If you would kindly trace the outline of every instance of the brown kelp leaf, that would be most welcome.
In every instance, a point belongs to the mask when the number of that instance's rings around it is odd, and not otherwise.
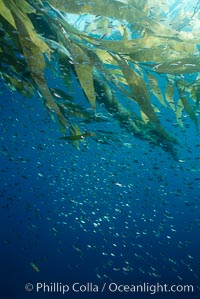
[[[198,120],[194,112],[194,109],[193,108],[189,102],[186,96],[182,96],[181,99],[182,102],[185,110],[188,114],[194,123],[197,129],[198,129]]]
[[[158,118],[151,104],[150,100],[150,96],[147,88],[145,83],[141,77],[133,70],[125,60],[121,59],[117,59],[118,63],[120,67],[123,72],[129,86],[132,92],[132,97],[138,104],[143,113],[144,113],[155,126],[157,131],[161,134],[166,138],[169,138],[168,134],[165,131],[162,127]]]
[[[199,105],[200,99],[200,76],[198,76],[193,85],[188,88],[188,91],[190,95],[190,97],[195,103],[195,108],[197,109]]]
[[[146,3],[142,1],[138,1],[139,5],[134,2],[124,3],[124,1],[108,0],[95,0],[88,2],[81,0],[65,0],[47,0],[51,5],[59,10],[64,11],[68,13],[79,14],[89,14],[97,16],[103,16],[115,18],[116,20],[123,21],[125,20],[129,22],[136,31],[146,30],[148,32],[155,34],[158,32],[163,35],[169,36],[174,34],[175,31],[168,26],[164,26],[160,21],[150,17],[151,13],[151,6]]]
[[[139,61],[144,62],[151,61],[159,63],[165,63],[168,59],[169,63],[177,60],[178,59],[184,59],[193,58],[195,54],[197,55],[198,51],[196,47],[197,40],[182,41],[180,38],[167,36],[160,36],[148,35],[143,37],[130,40],[122,39],[124,40],[100,40],[98,47],[114,53],[126,54],[134,61]]]
[[[123,73],[130,88],[134,99],[139,105],[141,109],[149,118],[150,119],[154,117],[151,117],[149,112],[153,110],[150,103],[150,98],[148,90],[145,83],[142,79],[129,65],[125,60],[121,59],[117,59],[119,66]]]
[[[106,51],[102,49],[97,49],[99,48],[95,49],[95,52],[100,59],[104,64],[115,65],[117,65],[116,61],[113,59],[112,55],[111,55]]]
[[[96,49],[95,51],[91,51],[87,52],[95,68],[95,70],[93,74],[93,77],[96,73],[96,71],[102,75],[108,82],[113,83],[116,87],[122,91],[122,93],[128,96],[130,95],[126,88],[125,89],[124,84],[128,85],[127,84],[127,82],[125,83],[124,78],[123,74],[119,68],[116,59],[113,58],[113,55],[109,54],[108,53],[109,60],[111,56],[112,61],[113,59],[111,66],[118,67],[117,69],[116,67],[116,71],[118,71],[118,76],[113,72],[114,68],[108,67],[106,67],[105,63],[102,61],[96,53]],[[119,78],[119,73],[121,73],[121,78]],[[123,84],[120,82],[124,81]]]
[[[0,0],[0,15],[5,19],[16,29],[16,27],[14,19],[10,10],[4,3],[4,0]]]
[[[26,97],[33,97],[34,93],[34,91],[33,87],[29,82],[23,81],[20,79],[10,76],[9,77],[10,83],[22,94]]]
[[[157,73],[163,73],[175,75],[189,74],[190,73],[200,72],[200,57],[192,57],[190,58],[180,59],[176,58],[178,59],[172,61],[168,61],[164,63],[156,65],[153,66],[153,70]]]
[[[75,64],[75,70],[77,75],[80,82],[80,84],[84,91],[93,109],[96,109],[96,98],[93,81],[93,66],[89,65],[77,64]]]
[[[16,18],[13,16],[17,16],[18,22],[22,24],[21,26],[25,28],[27,33],[28,33],[28,37],[27,38],[33,42],[33,43],[38,49],[41,53],[44,53],[49,57],[51,51],[49,47],[39,36],[36,32],[32,23],[29,18],[27,14],[25,13],[19,8],[16,5],[12,0],[8,0],[10,1],[6,4],[9,5],[10,10],[15,21],[15,29],[16,27]]]
[[[195,39],[183,40],[177,37],[171,36],[157,36],[149,35],[142,38],[135,39],[136,44],[132,47],[132,51],[130,53],[129,49],[123,53],[127,54],[129,53],[130,58],[135,61],[148,62],[154,62],[160,64],[164,64],[168,63],[168,65],[172,63],[177,63],[177,61],[187,59],[194,60],[194,55],[198,55],[198,50],[196,44],[199,42]]]
[[[135,50],[129,54],[127,55],[128,59],[134,62],[141,62],[143,63],[148,62],[163,63],[165,62],[168,57],[166,52],[163,51],[163,47],[156,47],[152,46],[152,48],[142,48],[136,51]]]
[[[27,15],[20,11],[17,6],[12,3],[11,2],[10,6],[19,36],[19,38],[23,53],[31,73],[31,75],[34,81],[45,100],[45,105],[51,112],[55,112],[59,120],[59,122],[62,128],[66,128],[68,125],[66,120],[62,114],[59,108],[55,102],[49,90],[44,77],[44,70],[46,66],[42,51],[43,47],[43,42],[38,46],[32,41],[40,38],[33,38],[32,24]],[[35,37],[36,35],[35,31],[34,33]]]
[[[96,97],[94,88],[93,77],[93,65],[91,60],[81,47],[74,43],[68,42],[68,46],[72,55],[75,69],[77,75],[81,86],[86,94],[87,98],[91,105],[93,109],[96,109]]]
[[[159,101],[162,105],[166,107],[166,104],[163,97],[161,89],[159,88],[159,84],[157,78],[151,74],[149,73],[147,74],[149,85],[150,85],[150,89],[153,94]]]
[[[110,36],[112,32],[112,27],[110,23],[112,22],[106,17],[103,17],[99,16],[93,20],[94,21],[89,23],[85,25],[84,31],[88,34],[99,34],[101,36]]]
[[[142,22],[145,23],[145,19],[146,15],[144,14],[143,10],[137,8],[133,6],[129,6],[124,3],[118,1],[110,0],[93,0],[92,2],[88,2],[77,0],[68,0],[66,4],[66,0],[48,0],[48,4],[49,3],[54,7],[58,9],[69,13],[82,14],[86,13],[94,15],[103,16],[114,17],[114,18],[123,20],[125,19],[132,22],[133,18],[134,15],[135,17],[135,21],[137,20]]]
[[[99,43],[98,47],[104,50],[112,52],[118,54],[131,54],[134,50],[134,48],[136,45],[137,40],[100,40]]]
[[[140,10],[145,11],[146,15],[148,13],[149,7],[148,3],[147,2],[149,1],[143,0],[128,0],[128,5],[131,6],[135,7]]]
[[[149,119],[143,111],[141,109],[140,113],[141,117],[145,124],[149,122]]]
[[[126,26],[123,26],[121,25],[117,27],[117,28],[121,34],[122,36],[123,41],[127,41],[133,39],[131,38],[132,34],[131,30]]]
[[[175,104],[174,100],[175,94],[174,96],[175,90],[174,82],[168,81],[166,86],[165,97],[166,100],[169,104],[172,110],[175,111]]]
[[[184,110],[184,107],[181,99],[179,98],[176,109],[176,119],[180,127],[184,127],[182,119],[182,115]]]
[[[27,1],[23,0],[14,0],[15,2],[15,3],[19,9],[25,13],[29,14],[30,13],[34,13],[35,11],[35,10]]]
[[[177,82],[177,86],[181,101],[184,107],[184,109],[188,114],[194,123],[197,129],[198,129],[198,120],[195,114],[194,110],[186,96],[184,89],[182,89],[182,86],[178,83],[180,82]]]
[[[124,76],[122,71],[119,69],[109,69],[109,70],[113,77],[114,76],[115,76],[117,80],[126,85],[128,85],[128,84]]]

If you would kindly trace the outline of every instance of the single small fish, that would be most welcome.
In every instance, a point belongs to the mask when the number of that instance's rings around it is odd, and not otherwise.
[[[87,137],[94,136],[95,134],[94,132],[90,132],[86,131],[85,133],[74,135],[60,137],[59,139],[64,140],[69,140],[73,141],[83,139]]]
[[[36,264],[32,262],[30,264],[35,272],[39,272],[40,271]]]

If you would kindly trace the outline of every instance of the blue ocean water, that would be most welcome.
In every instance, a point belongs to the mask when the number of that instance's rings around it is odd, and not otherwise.
[[[113,133],[102,145],[89,138],[81,144],[79,151],[66,141],[59,139],[60,133],[57,124],[52,121],[38,96],[28,99],[17,93],[8,90],[1,81],[1,212],[1,298],[25,299],[30,298],[97,298],[152,298],[199,298],[199,230],[200,226],[199,207],[200,175],[199,137],[190,121],[185,119],[186,129],[179,129],[172,121],[165,124],[168,128],[179,140],[176,159],[158,147],[150,145],[130,135],[111,118],[107,126]],[[142,293],[112,291],[107,288],[112,283],[113,288],[117,285],[157,284],[178,285],[193,285],[195,292],[185,293],[181,292],[171,293],[160,292],[153,294],[147,291]],[[99,287],[99,293],[90,290],[84,292],[71,290],[63,295],[59,290],[51,292],[36,291],[36,283],[50,284],[56,283],[72,286],[75,282],[84,285],[91,282]],[[26,283],[32,283],[34,290],[27,292],[25,288]],[[100,291],[104,283],[106,283],[105,293]],[[53,77],[49,82],[54,84]],[[167,118],[163,115],[163,121]]]

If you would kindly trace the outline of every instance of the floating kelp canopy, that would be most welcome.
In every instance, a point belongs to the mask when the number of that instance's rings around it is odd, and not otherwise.
[[[62,134],[61,139],[69,141],[78,148],[81,140],[90,137],[99,142],[98,132],[88,130],[87,123],[102,121],[98,111],[99,102],[130,133],[153,144],[161,146],[166,150],[173,152],[173,148],[177,141],[162,125],[158,113],[161,109],[171,109],[179,126],[185,126],[182,119],[184,112],[188,114],[197,129],[198,127],[197,111],[200,94],[200,62],[199,49],[200,39],[198,30],[200,1],[195,2],[191,12],[182,8],[178,10],[176,5],[170,10],[168,1],[148,0],[94,0],[90,1],[72,0],[0,0],[0,75],[10,88],[15,89],[27,97],[31,97],[37,92],[43,100],[44,104],[53,118],[58,120]],[[48,68],[60,74],[65,85],[65,89],[55,86],[55,88],[49,87],[44,73]],[[73,93],[73,80],[77,80],[85,95],[92,109],[81,106],[79,101]],[[129,110],[126,105],[131,100],[135,103]],[[160,84],[160,77],[162,81],[162,91]]]

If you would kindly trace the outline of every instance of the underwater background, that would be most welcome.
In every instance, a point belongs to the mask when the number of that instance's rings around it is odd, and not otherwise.
[[[200,263],[199,259],[200,237],[200,177],[199,132],[187,114],[183,115],[184,128],[179,126],[171,110],[164,107],[160,114],[165,129],[179,141],[170,152],[170,144],[167,148],[141,140],[126,130],[101,104],[97,103],[98,116],[105,116],[97,123],[88,124],[89,129],[99,131],[98,142],[93,138],[83,138],[78,148],[74,148],[70,139],[62,139],[57,122],[53,122],[41,100],[41,95],[36,93],[32,98],[27,98],[5,84],[4,80],[0,77],[0,122],[1,132],[0,163],[1,167],[0,186],[1,202],[0,209],[1,241],[1,263],[0,296],[5,299],[52,298],[152,298],[199,298]],[[112,283],[119,285],[175,285],[179,286],[190,285],[194,287],[194,292],[143,292],[109,291],[108,286]],[[36,283],[71,285],[75,283],[82,285],[93,284],[99,286],[99,292],[91,291],[70,291],[63,294],[59,290],[50,292],[36,291]],[[45,75],[49,87],[59,86],[61,90],[65,88],[63,81],[53,72],[46,70]],[[89,110],[83,91],[75,79],[73,83],[77,102]],[[164,95],[165,89],[162,77],[158,83]],[[32,284],[34,290],[26,290],[27,283]],[[101,292],[103,284],[107,283],[105,291]],[[56,60],[50,63],[56,68]],[[132,104],[128,104],[128,108],[133,108]]]

